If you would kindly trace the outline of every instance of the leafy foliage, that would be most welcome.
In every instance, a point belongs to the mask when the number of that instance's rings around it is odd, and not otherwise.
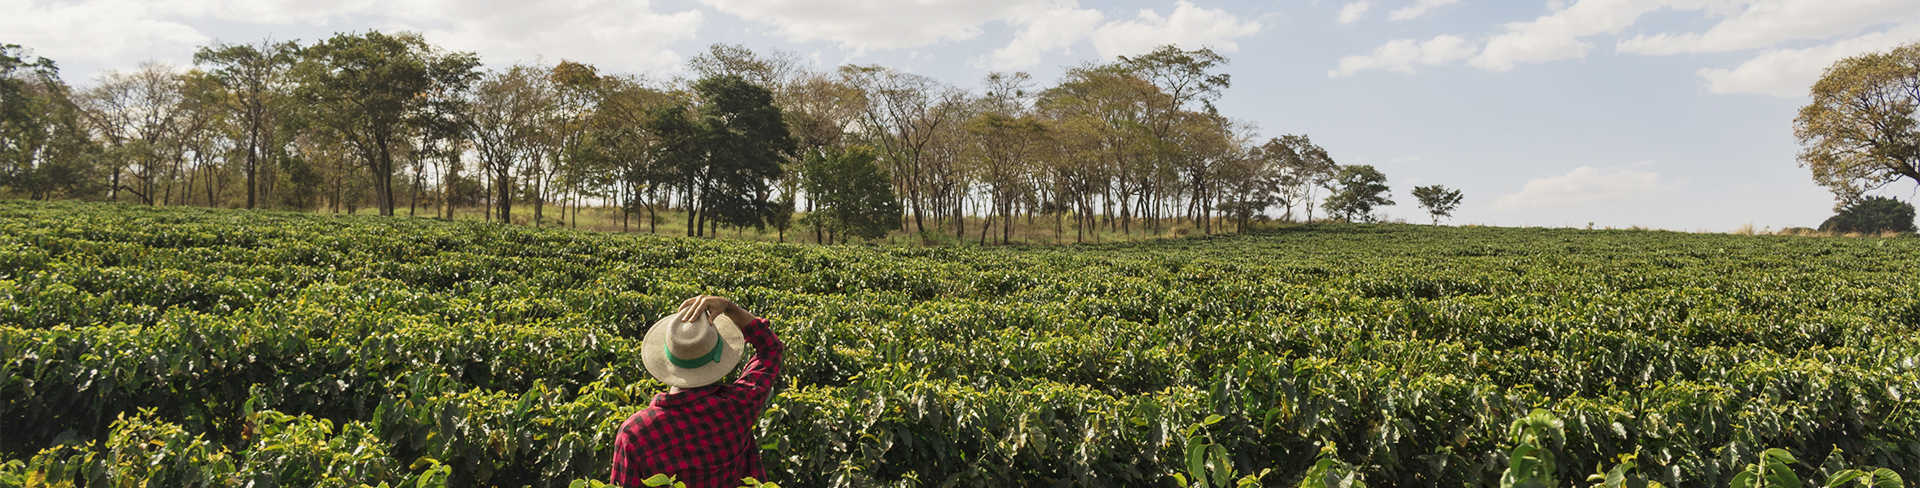
[[[1827,69],[1810,90],[1811,102],[1800,110],[1794,121],[1795,134],[1803,148],[1798,158],[1801,165],[1810,169],[1816,183],[1828,188],[1844,203],[1857,202],[1865,192],[1904,178],[1920,182],[1920,119],[1916,119],[1916,108],[1920,108],[1920,42],[1910,42],[1885,52],[1871,52],[1839,60]]]
[[[1558,486],[1556,474],[1557,466],[1553,450],[1559,445],[1564,445],[1564,422],[1544,409],[1534,409],[1527,417],[1515,420],[1509,429],[1516,445],[1510,455],[1509,465],[1500,482],[1501,488],[1543,488]]]
[[[704,153],[704,164],[690,169],[702,183],[699,189],[707,218],[730,226],[764,228],[774,210],[768,197],[771,191],[767,182],[784,177],[781,162],[795,153],[795,147],[779,108],[774,105],[772,94],[766,88],[752,84],[734,74],[701,79],[693,88],[704,102],[700,107],[701,140]]]
[[[871,148],[856,146],[845,151],[817,152],[808,155],[803,164],[803,186],[808,194],[814,196],[815,210],[802,218],[802,223],[822,228],[836,234],[861,239],[876,239],[901,226],[902,208],[895,197],[888,176],[878,164]]]
[[[1336,215],[1348,222],[1358,221],[1367,222],[1374,222],[1375,218],[1372,214],[1373,207],[1394,204],[1389,195],[1390,189],[1386,184],[1386,176],[1369,165],[1349,165],[1341,167],[1333,181],[1338,185],[1334,193],[1326,199],[1326,208],[1330,214]]]
[[[614,430],[665,386],[649,378],[634,351],[642,327],[694,293],[726,294],[767,318],[788,345],[786,382],[755,430],[772,479],[784,486],[942,485],[961,486],[1163,486],[1194,483],[1340,486],[1498,486],[1507,474],[1566,482],[1569,469],[1634,462],[1620,474],[1670,486],[1727,486],[1769,446],[1799,457],[1841,449],[1819,465],[1786,464],[1798,477],[1859,483],[1910,478],[1919,464],[1920,286],[1911,279],[1920,241],[1383,225],[1299,226],[1286,231],[1118,245],[1020,249],[812,247],[403,219],[12,201],[0,202],[0,460],[0,480],[123,480],[173,486],[235,486],[261,480],[328,486],[589,486],[609,473]]]
[[[1437,225],[1440,218],[1450,216],[1452,211],[1458,207],[1463,198],[1461,192],[1456,189],[1449,189],[1442,185],[1430,185],[1414,187],[1413,194],[1418,201],[1420,206],[1428,211]]]
[[[1916,231],[1914,205],[1888,197],[1868,196],[1841,209],[1839,213],[1821,224],[1820,231],[1877,233],[1888,231],[1912,233]]]
[[[70,90],[59,78],[57,65],[49,58],[33,58],[19,45],[0,44],[0,190],[11,190],[36,199],[93,197],[99,184],[90,166],[81,159],[99,156],[99,146],[89,139],[78,108],[70,101]]]

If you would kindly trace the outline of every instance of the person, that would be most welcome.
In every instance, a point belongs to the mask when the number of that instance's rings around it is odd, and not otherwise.
[[[637,487],[646,479],[659,473],[674,476],[689,488],[738,487],[747,476],[766,482],[766,475],[752,431],[779,378],[784,345],[770,329],[768,320],[756,317],[727,298],[703,295],[684,301],[675,314],[658,320],[646,333],[640,350],[644,365],[650,374],[671,388],[654,396],[648,407],[632,415],[621,426],[616,436],[611,481],[615,485]],[[756,352],[733,383],[718,383],[744,355],[743,344],[751,344]]]

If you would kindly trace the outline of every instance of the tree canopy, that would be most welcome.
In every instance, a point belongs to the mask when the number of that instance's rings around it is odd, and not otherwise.
[[[0,44],[0,188],[13,190],[35,199],[49,199],[59,196],[84,198],[98,183],[87,160],[98,157],[97,148],[91,141],[78,108],[71,100],[69,88],[59,80],[58,68],[52,59],[32,57],[19,45]]]
[[[1915,209],[1912,204],[1887,197],[1867,196],[1841,209],[1837,214],[1821,224],[1819,230],[1833,232],[1860,232],[1864,233],[1895,232],[1916,232]]]
[[[1816,182],[1834,193],[1842,206],[1858,201],[1869,191],[1904,178],[1920,183],[1920,123],[1916,122],[1915,112],[1920,103],[1920,42],[1906,44],[1886,52],[1875,52],[1843,59],[1830,67],[1811,89],[1812,101],[1800,110],[1794,121],[1795,133],[1803,147],[1799,157],[1799,164],[1810,169]]]
[[[666,218],[684,217],[687,234],[706,237],[723,228],[788,229],[795,213],[820,215],[802,223],[850,240],[905,231],[1011,244],[1053,226],[1048,239],[1059,242],[1194,231],[1210,233],[1267,220],[1308,221],[1341,166],[1303,134],[1263,137],[1252,123],[1223,116],[1214,105],[1232,84],[1226,57],[1211,50],[1162,46],[1147,53],[1073,67],[1050,86],[1023,72],[993,72],[972,88],[875,64],[818,69],[793,52],[717,44],[688,59],[690,79],[607,72],[593,65],[565,59],[482,68],[476,54],[440,49],[416,32],[343,32],[317,42],[214,43],[198,50],[190,67],[155,63],[106,72],[84,89],[68,90],[48,61],[6,49],[7,172],[0,193],[38,198],[87,198],[148,204],[300,209],[352,213],[364,208],[453,219],[461,208],[487,220],[544,226],[555,222],[578,225],[582,208],[617,209],[623,231],[637,214],[651,232]],[[863,188],[855,199],[833,185]],[[886,192],[867,183],[884,178]]]
[[[297,93],[316,107],[315,119],[342,136],[357,153],[373,177],[376,203],[381,215],[393,216],[394,203],[392,179],[395,169],[393,154],[403,131],[426,122],[421,118],[436,96],[452,96],[478,77],[478,56],[472,53],[440,51],[427,44],[423,37],[415,33],[386,34],[374,30],[363,34],[341,34],[305,49],[306,61],[296,72],[306,80]]]
[[[1350,165],[1341,167],[1334,179],[1337,185],[1335,193],[1329,196],[1326,203],[1327,210],[1348,222],[1360,221],[1365,222],[1373,222],[1377,219],[1372,213],[1374,207],[1395,204],[1390,198],[1386,177],[1380,172],[1370,165]]]
[[[871,147],[855,146],[842,151],[815,151],[807,155],[803,168],[804,188],[816,201],[816,210],[802,219],[802,224],[812,226],[841,238],[876,239],[901,225],[902,208],[897,201],[885,170],[877,164],[877,156]]]
[[[1456,189],[1449,189],[1442,185],[1416,186],[1412,193],[1419,203],[1420,207],[1427,210],[1434,220],[1436,226],[1441,217],[1448,217],[1456,209],[1463,199],[1461,192]]]

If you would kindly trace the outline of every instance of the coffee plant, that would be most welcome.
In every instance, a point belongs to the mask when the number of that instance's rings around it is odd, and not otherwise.
[[[1359,225],[1293,227],[1274,232],[1094,246],[975,248],[823,247],[567,231],[432,220],[0,201],[0,486],[597,486],[608,477],[616,427],[666,386],[648,377],[636,351],[643,328],[692,294],[725,294],[767,318],[788,346],[784,383],[756,427],[770,486],[1369,486],[1375,487],[1660,486],[1896,486],[1920,472],[1920,239],[1703,235],[1665,232]]]

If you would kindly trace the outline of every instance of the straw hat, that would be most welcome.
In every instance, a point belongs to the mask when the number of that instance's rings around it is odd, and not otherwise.
[[[742,356],[745,342],[740,328],[724,315],[713,317],[711,321],[703,315],[694,321],[679,321],[677,313],[656,321],[646,334],[641,347],[642,360],[649,373],[665,384],[685,389],[703,386],[716,382],[731,372]]]

